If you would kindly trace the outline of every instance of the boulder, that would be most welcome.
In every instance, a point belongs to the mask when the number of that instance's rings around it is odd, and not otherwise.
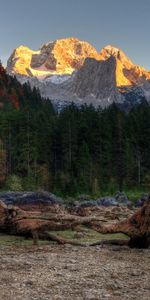
[[[47,192],[0,192],[0,199],[2,199],[2,201],[8,205],[11,204],[19,206],[22,205],[26,205],[31,204],[31,205],[35,204],[52,205],[57,204],[61,204],[63,203],[62,199],[51,193]]]
[[[123,192],[118,191],[115,196],[115,198],[118,204],[125,205],[130,205],[131,203],[128,198],[126,194]]]
[[[142,207],[144,204],[148,199],[148,193],[142,193],[140,199],[137,200],[135,204],[136,207]]]
[[[112,206],[117,206],[118,204],[118,203],[114,197],[105,197],[101,198],[96,200],[98,201],[96,201],[98,206],[107,206],[105,207]]]

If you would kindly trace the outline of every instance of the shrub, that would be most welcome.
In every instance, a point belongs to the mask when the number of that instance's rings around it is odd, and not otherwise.
[[[14,175],[11,175],[7,178],[6,183],[6,189],[12,191],[22,191],[23,189],[22,185],[22,181],[21,178],[16,175],[12,174]]]

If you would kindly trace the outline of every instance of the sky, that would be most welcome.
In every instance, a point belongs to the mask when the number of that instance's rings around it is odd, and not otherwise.
[[[14,49],[20,45],[25,45],[35,50],[46,42],[55,40],[60,38],[71,37],[75,37],[90,42],[98,51],[105,46],[109,44],[122,49],[126,54],[134,63],[143,66],[150,71],[150,0],[0,0],[0,58],[5,66],[8,58]]]

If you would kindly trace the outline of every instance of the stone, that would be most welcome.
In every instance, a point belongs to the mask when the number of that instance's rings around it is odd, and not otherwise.
[[[115,196],[116,200],[117,200],[118,204],[123,205],[130,207],[132,206],[132,202],[130,201],[129,200],[127,196],[124,192],[117,192]]]
[[[140,207],[144,205],[142,204],[146,203],[144,202],[148,200],[148,193],[142,193],[140,199],[137,200],[135,204],[136,207]]]
[[[107,206],[105,207],[110,206],[117,206],[118,204],[115,198],[113,197],[105,197],[101,198],[96,201],[98,206],[99,205],[102,206],[100,205],[105,206]]]
[[[30,205],[37,203],[53,205],[54,204],[62,204],[63,202],[63,200],[55,195],[51,193],[47,192],[0,192],[0,199],[6,204],[11,207],[11,205],[21,205],[32,204]]]
[[[130,204],[130,200],[129,202],[128,198],[124,192],[117,192],[115,196],[116,201],[120,204],[125,204],[126,205]]]

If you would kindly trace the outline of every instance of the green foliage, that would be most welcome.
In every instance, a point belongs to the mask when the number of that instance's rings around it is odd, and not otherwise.
[[[19,246],[23,247],[21,246],[31,246],[33,245],[33,241],[32,237],[31,239],[29,239],[19,236],[13,235],[9,235],[1,233],[0,234],[0,246],[8,246],[12,247],[12,245],[19,247],[17,246]],[[50,242],[48,242],[44,240],[40,240],[37,242],[41,245],[45,245],[49,243]]]
[[[87,245],[91,243],[97,242],[102,240],[106,240],[119,239],[128,240],[128,237],[124,234],[119,233],[107,234],[103,234],[99,233],[94,230],[90,229],[89,228],[85,226],[81,226],[82,232],[81,236],[79,237],[77,232],[73,230],[68,230],[58,231],[56,232],[55,230],[55,234],[60,238],[64,238],[68,240],[72,240],[78,242],[86,243]],[[54,233],[52,230],[50,233]]]
[[[18,179],[22,178],[21,188],[29,190],[49,190],[55,192],[60,195],[76,195],[84,193],[92,195],[94,197],[108,193],[113,194],[118,190],[150,189],[150,107],[145,101],[134,107],[128,114],[120,110],[115,104],[104,110],[96,109],[92,106],[83,105],[79,108],[72,104],[65,108],[58,114],[54,111],[50,101],[41,98],[38,90],[33,89],[27,84],[21,86],[16,79],[6,75],[4,69],[0,69],[0,139],[2,147],[0,153],[1,165],[3,165],[4,157],[6,162],[1,172],[3,176],[1,181],[2,189],[5,183],[5,178],[8,178],[6,183],[14,190],[15,184],[17,189],[21,189],[16,183]],[[14,174],[16,175],[17,180],[12,181]]]
[[[11,175],[7,178],[6,183],[6,189],[12,191],[18,191],[18,192],[23,190],[22,183],[21,177],[20,179],[19,177],[15,175]]]

